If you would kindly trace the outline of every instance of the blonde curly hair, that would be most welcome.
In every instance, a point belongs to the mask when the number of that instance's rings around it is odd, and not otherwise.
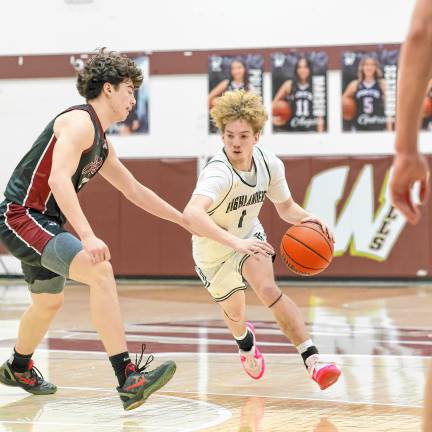
[[[227,91],[223,96],[219,98],[210,113],[213,121],[219,130],[223,133],[227,124],[237,120],[242,120],[248,123],[252,128],[254,133],[260,132],[263,128],[268,116],[266,111],[262,103],[262,98],[254,93],[243,90]]]

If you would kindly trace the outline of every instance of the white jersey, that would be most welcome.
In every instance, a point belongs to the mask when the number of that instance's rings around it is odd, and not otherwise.
[[[200,175],[193,195],[203,195],[212,199],[213,203],[208,211],[209,215],[217,225],[239,238],[249,238],[258,232],[263,232],[258,216],[266,196],[274,203],[280,203],[288,200],[291,196],[285,177],[285,170],[282,161],[273,154],[255,146],[253,152],[253,169],[249,173],[236,170],[229,161],[224,151],[217,154],[206,165]],[[204,237],[193,236],[193,257],[198,267],[206,268],[214,266],[224,261],[233,253],[232,249],[211,239]]]

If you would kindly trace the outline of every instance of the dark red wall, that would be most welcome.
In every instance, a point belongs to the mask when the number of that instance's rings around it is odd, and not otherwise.
[[[98,236],[108,244],[112,255],[112,263],[117,276],[195,276],[194,267],[191,255],[191,243],[189,233],[172,223],[160,219],[134,206],[100,176],[96,176],[79,196],[85,213]],[[417,226],[405,225],[387,258],[382,261],[351,255],[349,248],[340,257],[336,257],[328,269],[320,276],[335,277],[416,277],[419,269],[426,270],[428,275],[432,274],[432,245],[430,240],[432,221],[432,214],[427,206],[423,210],[423,218]],[[337,215],[346,202],[359,175],[366,165],[372,166],[373,176],[372,182],[375,210],[379,207],[380,192],[392,161],[392,156],[374,156],[370,157],[302,157],[282,158],[286,167],[286,176],[294,198],[298,203],[303,204],[308,187],[313,176],[330,168],[345,166],[349,168],[343,195],[337,205]],[[196,180],[197,160],[192,159],[132,159],[123,161],[139,181],[153,190],[180,211],[184,208],[194,188]],[[280,240],[288,225],[279,218],[271,204],[267,201],[264,205],[260,218],[271,242],[277,251]],[[276,276],[294,277],[278,257],[275,263]],[[364,220],[362,215],[356,223],[360,223]],[[0,253],[6,253],[2,247]]]
[[[159,219],[141,210],[130,203],[99,176],[86,187],[80,197],[83,207],[91,222],[98,236],[105,240],[110,247],[115,273],[120,276],[195,276],[194,267],[191,255],[190,237],[187,232],[173,224]],[[414,227],[406,225],[387,259],[381,262],[362,257],[350,255],[349,249],[343,256],[334,259],[330,267],[320,275],[331,277],[415,277],[418,269],[425,269],[432,273],[430,231],[431,213],[426,209],[421,223]],[[374,171],[374,185],[375,209],[379,205],[378,198],[385,176],[393,159],[389,156],[371,157],[311,157],[283,158],[286,168],[286,174],[293,196],[298,203],[302,204],[311,178],[316,174],[332,167],[343,165],[350,167],[345,192],[337,211],[342,208],[361,169],[367,164],[372,164]],[[126,165],[141,182],[152,189],[179,210],[183,209],[193,191],[196,179],[196,159],[140,159],[123,161]],[[288,225],[278,217],[272,205],[267,200],[261,213],[261,219],[269,238],[275,249],[279,250],[279,242]],[[278,257],[275,264],[275,271],[278,276],[294,277]]]
[[[174,275],[183,276],[194,274],[192,261],[190,236],[186,231],[174,224],[156,217],[142,210],[129,202],[99,175],[80,194],[80,201],[97,235],[107,243],[111,251],[114,270],[116,275],[143,276],[151,275],[164,276]],[[123,161],[138,180],[151,189],[181,212],[185,206],[196,183],[196,159],[191,159],[132,159]]]

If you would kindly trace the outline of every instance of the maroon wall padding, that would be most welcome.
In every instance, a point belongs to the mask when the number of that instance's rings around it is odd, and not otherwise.
[[[423,216],[419,224],[415,226],[407,224],[404,228],[387,259],[381,262],[368,258],[351,255],[349,250],[340,257],[335,257],[331,265],[319,276],[333,277],[416,277],[418,269],[428,270],[428,275],[432,275],[432,255],[430,238],[431,214],[428,206],[423,209]],[[301,206],[305,197],[306,189],[314,175],[329,168],[344,165],[349,165],[350,169],[344,194],[337,208],[339,213],[349,194],[356,178],[365,164],[372,164],[374,168],[374,185],[375,211],[379,204],[379,196],[386,172],[390,168],[392,161],[392,156],[378,156],[374,157],[344,157],[282,158],[286,168],[286,176],[294,198]],[[270,226],[264,225],[270,242],[278,251],[280,240],[284,232],[289,226],[278,217],[273,206],[266,203],[263,211],[270,213],[272,222]],[[275,264],[275,272],[278,276],[289,277],[295,277],[286,267],[278,255]]]
[[[111,251],[113,267],[116,275],[141,276],[168,276],[172,275],[183,276],[195,274],[191,253],[190,235],[177,225],[154,216],[138,208],[127,200],[101,177],[97,175],[80,195],[80,201],[97,235],[107,243]],[[196,159],[132,159],[122,161],[139,181],[154,191],[181,212],[188,201],[196,181]]]
[[[132,205],[99,176],[80,195],[84,210],[88,216],[98,236],[105,240],[110,247],[114,269],[117,275],[142,276],[195,276],[191,252],[190,236],[175,225],[154,217]],[[404,228],[387,259],[381,262],[369,258],[351,255],[348,249],[341,257],[335,257],[329,268],[320,275],[328,277],[416,277],[418,269],[423,269],[432,275],[432,246],[429,238],[432,215],[426,206],[421,222],[414,227],[407,224]],[[303,205],[308,187],[313,176],[328,169],[340,166],[348,166],[349,170],[343,195],[337,206],[338,216],[349,197],[353,186],[364,166],[368,164],[373,166],[374,210],[379,207],[379,197],[384,180],[392,161],[392,156],[359,157],[283,157],[288,182],[295,201]],[[196,179],[196,159],[136,159],[123,161],[141,182],[154,190],[179,210],[183,209],[194,187]],[[270,242],[278,252],[280,239],[289,225],[280,219],[271,203],[267,199],[260,216]],[[286,268],[278,254],[275,264],[275,275],[282,277],[297,277]]]
[[[195,276],[191,252],[190,234],[176,225],[155,217],[133,205],[99,175],[79,195],[84,210],[96,234],[107,243],[110,249],[115,274],[119,276]],[[353,256],[348,248],[340,257],[335,257],[329,268],[320,275],[327,277],[417,277],[419,269],[426,271],[428,276],[432,275],[432,247],[430,239],[432,222],[432,212],[425,205],[420,223],[415,226],[406,224],[387,258],[381,261],[362,256]],[[392,162],[392,156],[359,157],[282,157],[286,168],[286,175],[293,197],[302,206],[313,176],[331,168],[343,166],[349,167],[343,194],[336,206],[337,218],[349,197],[361,171],[369,164],[373,167],[373,188],[375,213],[380,205],[379,199],[382,186]],[[132,159],[123,161],[140,182],[152,189],[179,210],[183,210],[195,186],[197,164],[195,159]],[[280,239],[289,225],[280,219],[271,203],[266,200],[260,217],[272,245],[278,252]],[[282,277],[297,277],[286,268],[278,254],[275,264],[275,275]]]

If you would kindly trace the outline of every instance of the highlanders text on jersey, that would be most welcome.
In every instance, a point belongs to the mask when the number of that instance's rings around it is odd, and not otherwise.
[[[271,153],[255,146],[253,153],[253,167],[250,173],[237,171],[230,163],[226,155],[223,151],[214,156],[205,167],[199,177],[194,195],[203,195],[212,199],[213,203],[208,211],[209,215],[217,225],[239,238],[249,238],[260,226],[258,216],[266,195],[273,203],[280,203],[289,199],[291,195],[285,177],[285,170],[282,161]],[[213,240],[205,237],[193,236],[193,257],[198,267],[205,268],[212,267],[224,261],[233,253],[232,249]]]

